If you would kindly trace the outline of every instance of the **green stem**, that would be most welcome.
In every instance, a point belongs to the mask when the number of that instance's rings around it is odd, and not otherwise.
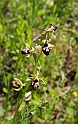
[[[42,50],[41,52],[37,58],[35,59],[34,57],[35,63],[34,71],[33,71],[35,75],[37,73],[37,69],[39,65],[39,62],[41,61],[39,61],[41,57],[42,53]]]

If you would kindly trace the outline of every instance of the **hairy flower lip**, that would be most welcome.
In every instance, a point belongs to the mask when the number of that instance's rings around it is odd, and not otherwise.
[[[34,79],[32,82],[32,85],[35,90],[39,87],[39,80],[38,79]]]
[[[51,30],[52,28],[55,32],[56,31],[58,27],[56,26],[52,26],[54,25],[50,24]]]
[[[34,79],[34,83],[37,83],[38,81],[38,79]]]
[[[48,47],[48,44],[46,42],[43,47]]]
[[[15,88],[19,88],[20,87],[20,83],[19,85],[16,81],[12,81],[12,87]]]
[[[24,49],[20,51],[22,52],[20,53],[25,54],[30,54],[30,50],[27,48]]]
[[[42,48],[43,53],[47,56],[49,55],[51,48],[51,46],[50,48],[48,43],[45,43]]]
[[[49,51],[44,52],[45,55],[48,56],[49,55]]]
[[[53,31],[51,30],[56,31],[58,27],[56,26],[52,26],[54,25],[50,24],[49,28],[45,31],[49,32]]]
[[[22,89],[23,85],[24,86],[26,85],[22,83],[21,80],[17,79],[19,78],[13,78],[15,79],[11,82],[11,86],[15,89],[14,90],[18,91]]]
[[[55,32],[57,30],[57,26],[52,26],[52,28]]]

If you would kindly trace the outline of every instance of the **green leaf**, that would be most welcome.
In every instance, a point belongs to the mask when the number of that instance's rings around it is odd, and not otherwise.
[[[4,87],[3,90],[4,93],[8,93],[8,89],[7,91],[6,87]]]
[[[78,80],[78,72],[76,72],[75,79],[76,80]]]
[[[1,23],[0,24],[0,33],[3,29],[3,27]]]

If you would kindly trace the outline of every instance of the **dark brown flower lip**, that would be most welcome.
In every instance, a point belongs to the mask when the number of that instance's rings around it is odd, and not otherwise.
[[[34,79],[32,82],[32,86],[33,85],[39,82],[39,80],[38,79]]]
[[[37,83],[38,81],[38,79],[34,79],[34,83]]]
[[[39,86],[40,85],[36,85],[36,83],[33,88],[36,90]]]
[[[54,31],[56,31],[58,27],[57,26],[53,26],[51,23],[50,26]]]
[[[48,43],[45,43],[43,47],[48,47]]]
[[[47,56],[49,55],[51,48],[49,48],[48,43],[45,43],[42,48],[43,53]]]
[[[24,49],[20,51],[22,52],[20,53],[25,54],[30,54],[30,50],[27,48]]]
[[[16,81],[12,81],[12,84],[11,84],[13,88],[19,88],[20,87],[20,83],[19,85]]]
[[[57,26],[53,26],[53,30],[56,31],[57,30]]]
[[[49,51],[43,51],[46,56],[50,55],[49,54]]]
[[[39,86],[39,80],[38,79],[34,79],[32,82],[32,86],[34,90],[35,89],[36,90]]]

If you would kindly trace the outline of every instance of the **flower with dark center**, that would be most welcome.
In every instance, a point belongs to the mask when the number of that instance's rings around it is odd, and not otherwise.
[[[13,88],[19,88],[21,85],[16,81],[12,81],[12,84],[11,84]]]
[[[51,49],[48,45],[48,43],[45,43],[42,48],[43,53],[47,56],[49,55]]]
[[[57,26],[52,26],[54,25],[50,24],[51,29],[55,31],[57,30]]]
[[[13,90],[19,91],[21,89],[23,89],[21,88],[25,85],[17,78],[14,78],[14,79],[11,84],[11,86],[15,89]]]
[[[39,80],[38,79],[34,79],[32,83],[33,88],[36,90],[39,86]]]
[[[30,50],[27,48],[24,49],[20,51],[22,52],[20,53],[25,54],[30,54]]]

